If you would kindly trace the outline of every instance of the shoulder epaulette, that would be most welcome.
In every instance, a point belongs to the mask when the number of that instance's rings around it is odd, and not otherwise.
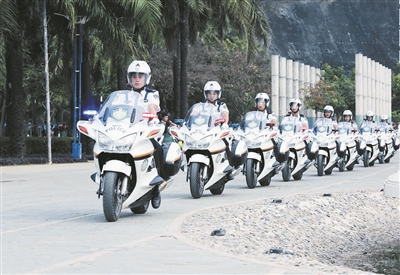
[[[145,102],[149,101],[147,99],[148,94],[151,93],[157,92],[156,90],[146,87],[145,86],[145,91],[144,102]]]

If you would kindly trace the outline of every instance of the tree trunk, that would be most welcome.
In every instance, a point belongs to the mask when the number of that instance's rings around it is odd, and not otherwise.
[[[123,68],[122,65],[119,64],[119,61],[118,63],[118,67],[116,68],[117,72],[117,79],[118,83],[117,84],[118,90],[126,90],[127,88],[126,83],[127,85],[127,81],[126,68]]]
[[[9,39],[6,43],[6,61],[7,83],[7,92],[10,96],[10,106],[7,110],[7,124],[6,128],[7,134],[12,142],[9,143],[9,152],[10,156],[23,158],[26,152],[25,139],[25,124],[24,120],[25,100],[25,94],[22,87],[23,75],[23,55],[22,51],[23,31],[21,30],[20,32],[15,34],[15,36],[9,37]]]
[[[180,31],[181,33],[180,37],[181,69],[180,81],[181,87],[180,86],[181,92],[181,103],[180,112],[182,116],[186,115],[188,108],[188,95],[187,91],[188,81],[187,70],[188,56],[189,34],[189,8],[187,3],[183,0],[181,12],[182,16]]]
[[[180,46],[180,39],[179,28],[175,28],[174,37],[175,50],[173,54],[173,79],[174,101],[174,117],[177,118],[183,118],[184,114],[181,113],[180,105],[181,105],[180,76],[181,67],[180,54],[180,49],[179,44]]]

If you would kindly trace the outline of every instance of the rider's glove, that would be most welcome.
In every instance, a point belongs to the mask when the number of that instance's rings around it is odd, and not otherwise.
[[[221,127],[223,129],[228,129],[229,127],[230,126],[226,123],[223,123]]]

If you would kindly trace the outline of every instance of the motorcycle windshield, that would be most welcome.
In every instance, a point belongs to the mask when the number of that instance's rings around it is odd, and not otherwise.
[[[296,120],[294,117],[288,116],[289,117],[284,117],[280,125],[279,124],[280,133],[283,135],[291,135],[297,131],[296,126]]]
[[[338,134],[341,135],[346,135],[350,133],[352,127],[350,122],[340,122],[338,125]]]
[[[129,90],[122,90],[113,92],[109,95],[101,107],[98,116],[99,120],[105,125],[109,123],[128,123],[132,125],[140,122],[144,119],[142,116],[143,112],[145,112],[145,107],[142,95],[139,93]]]
[[[261,130],[265,129],[268,125],[269,121],[267,118],[267,114],[263,112],[256,111],[252,111],[247,113],[244,118],[241,122],[240,124],[240,128],[245,132],[247,132],[255,130]]]
[[[331,119],[327,118],[320,118],[318,119],[317,119],[314,125],[313,130],[314,134],[328,134],[332,132],[333,125],[333,121]]]
[[[217,126],[219,122],[218,120],[222,118],[222,114],[215,105],[208,103],[197,103],[191,107],[186,116],[184,120],[184,124],[190,129],[199,127],[202,128],[207,127],[209,130]]]
[[[364,121],[360,127],[360,133],[363,134],[370,134],[373,132],[374,126],[373,128],[373,123],[369,121]]]

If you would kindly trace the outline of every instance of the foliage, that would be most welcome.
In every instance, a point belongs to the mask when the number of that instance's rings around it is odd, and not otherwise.
[[[335,113],[341,115],[344,110],[348,109],[354,112],[355,108],[355,72],[354,68],[347,76],[343,67],[333,68],[327,64],[323,64],[321,70],[323,73],[320,82],[314,87],[307,87],[304,89],[305,97],[305,105],[316,111],[322,111],[325,105],[330,105],[334,107]]]
[[[398,63],[396,67],[392,72],[392,121],[396,122],[400,122],[400,63]]]
[[[46,137],[29,137],[25,139],[26,149],[26,154],[28,155],[37,154],[41,154],[45,155],[47,152],[48,146]],[[52,153],[61,154],[68,154],[72,152],[72,147],[73,137],[52,137]],[[0,142],[2,145],[0,148],[0,156],[8,156],[9,154],[8,150],[10,141],[10,137],[0,137]]]

